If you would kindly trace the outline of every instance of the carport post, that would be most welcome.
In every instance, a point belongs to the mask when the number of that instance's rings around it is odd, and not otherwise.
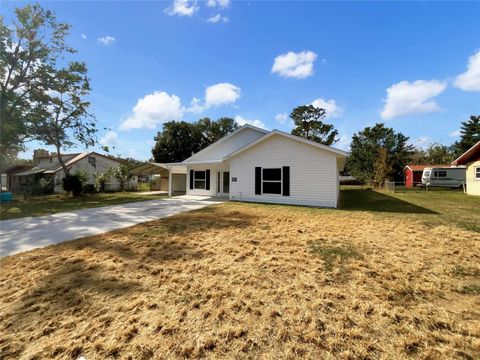
[[[168,196],[171,197],[172,195],[172,168],[170,165],[168,168]]]

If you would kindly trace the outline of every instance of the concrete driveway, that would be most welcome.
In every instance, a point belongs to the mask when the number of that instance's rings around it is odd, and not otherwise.
[[[135,202],[117,205],[72,211],[37,217],[30,217],[10,220],[0,221],[0,257],[14,254],[70,240],[98,234],[131,226],[137,224],[170,216],[183,212],[202,208],[212,204],[222,203],[223,199],[195,196],[185,196],[174,197],[158,200]]]

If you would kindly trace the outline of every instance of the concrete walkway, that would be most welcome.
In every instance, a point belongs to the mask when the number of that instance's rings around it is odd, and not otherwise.
[[[202,208],[212,204],[222,203],[224,199],[195,196],[184,196],[175,197],[158,200],[135,202],[117,205],[72,211],[37,217],[29,217],[17,219],[0,221],[0,257],[1,257],[74,239],[98,234],[173,215],[183,212]]]

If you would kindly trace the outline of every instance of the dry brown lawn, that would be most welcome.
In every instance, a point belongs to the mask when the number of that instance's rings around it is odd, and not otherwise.
[[[391,359],[396,358],[445,359],[480,359],[480,233],[453,225],[428,226],[413,214],[401,216],[374,212],[327,210],[235,203],[227,203],[110,233],[69,242],[5,258],[0,261],[0,359],[76,359],[80,356],[90,359],[118,358],[125,359],[221,358],[233,359]]]

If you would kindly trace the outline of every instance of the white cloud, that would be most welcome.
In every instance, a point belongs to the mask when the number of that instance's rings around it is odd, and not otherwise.
[[[265,125],[262,121],[258,120],[253,120],[247,119],[239,115],[236,115],[234,119],[236,123],[242,126],[246,124],[265,129],[267,129]]]
[[[402,81],[393,85],[387,89],[387,99],[381,115],[382,119],[392,119],[398,117],[409,115],[436,112],[441,110],[438,104],[432,99],[436,96],[443,92],[446,87],[446,83],[436,80],[432,80],[428,81],[424,80],[419,80],[412,82]]]
[[[313,73],[313,64],[317,57],[315,53],[311,51],[303,51],[298,53],[292,52],[285,53],[280,55],[275,58],[274,63],[271,70],[272,73],[277,73],[281,76],[289,78],[293,78],[302,79],[312,75]]]
[[[319,98],[314,100],[311,104],[315,107],[324,109],[326,111],[325,116],[326,119],[331,118],[335,118],[341,116],[343,113],[343,108],[337,105],[335,100],[331,99],[329,100],[325,100],[321,98]]]
[[[233,84],[227,83],[217,83],[219,84],[212,85],[206,88],[205,95],[205,108],[227,104],[233,103],[240,97],[241,89]]]
[[[278,123],[282,124],[286,124],[289,118],[289,116],[287,112],[284,112],[280,113],[275,116],[275,119]]]
[[[410,144],[419,149],[425,150],[426,149],[433,143],[433,139],[431,137],[427,136],[421,136],[423,137],[419,137],[410,141]]]
[[[241,93],[241,89],[233,84],[227,83],[219,83],[207,87],[205,91],[204,100],[203,106],[200,99],[195,97],[191,101],[190,106],[185,111],[195,113],[197,114],[202,112],[206,109],[212,107],[230,104],[233,104],[239,98]]]
[[[207,6],[210,7],[216,7],[217,5],[222,8],[225,8],[229,6],[230,2],[230,0],[207,0]]]
[[[460,129],[456,129],[458,130],[453,131],[448,134],[451,137],[460,137],[461,134]]]
[[[201,100],[195,97],[191,100],[190,108],[186,109],[186,111],[198,114],[199,113],[200,113],[205,109],[204,106],[201,105]]]
[[[87,38],[87,36],[83,33],[82,32],[81,37],[82,39],[86,40]]]
[[[471,56],[468,63],[467,67],[467,71],[460,75],[455,78],[454,84],[456,87],[465,91],[480,91],[480,51]]]
[[[156,92],[147,95],[139,100],[133,109],[132,114],[124,120],[120,126],[120,130],[126,130],[143,128],[154,129],[156,125],[168,121],[181,119],[183,113],[183,109],[181,103],[180,98],[175,95],[170,95],[165,92],[156,91]]]
[[[105,45],[109,45],[115,42],[116,42],[116,40],[113,36],[107,35],[108,36],[101,37],[97,39],[98,41],[99,42]]]
[[[186,0],[173,0],[172,4],[169,8],[165,9],[165,13],[172,16],[174,15],[183,16],[189,16],[191,17],[199,8],[196,1]]]
[[[223,22],[225,23],[229,21],[230,20],[226,17],[220,15],[222,14],[219,14],[212,16],[206,20],[207,22],[214,23]]]
[[[118,144],[118,135],[116,132],[112,131],[108,131],[100,140],[99,143],[105,146],[110,146]]]

